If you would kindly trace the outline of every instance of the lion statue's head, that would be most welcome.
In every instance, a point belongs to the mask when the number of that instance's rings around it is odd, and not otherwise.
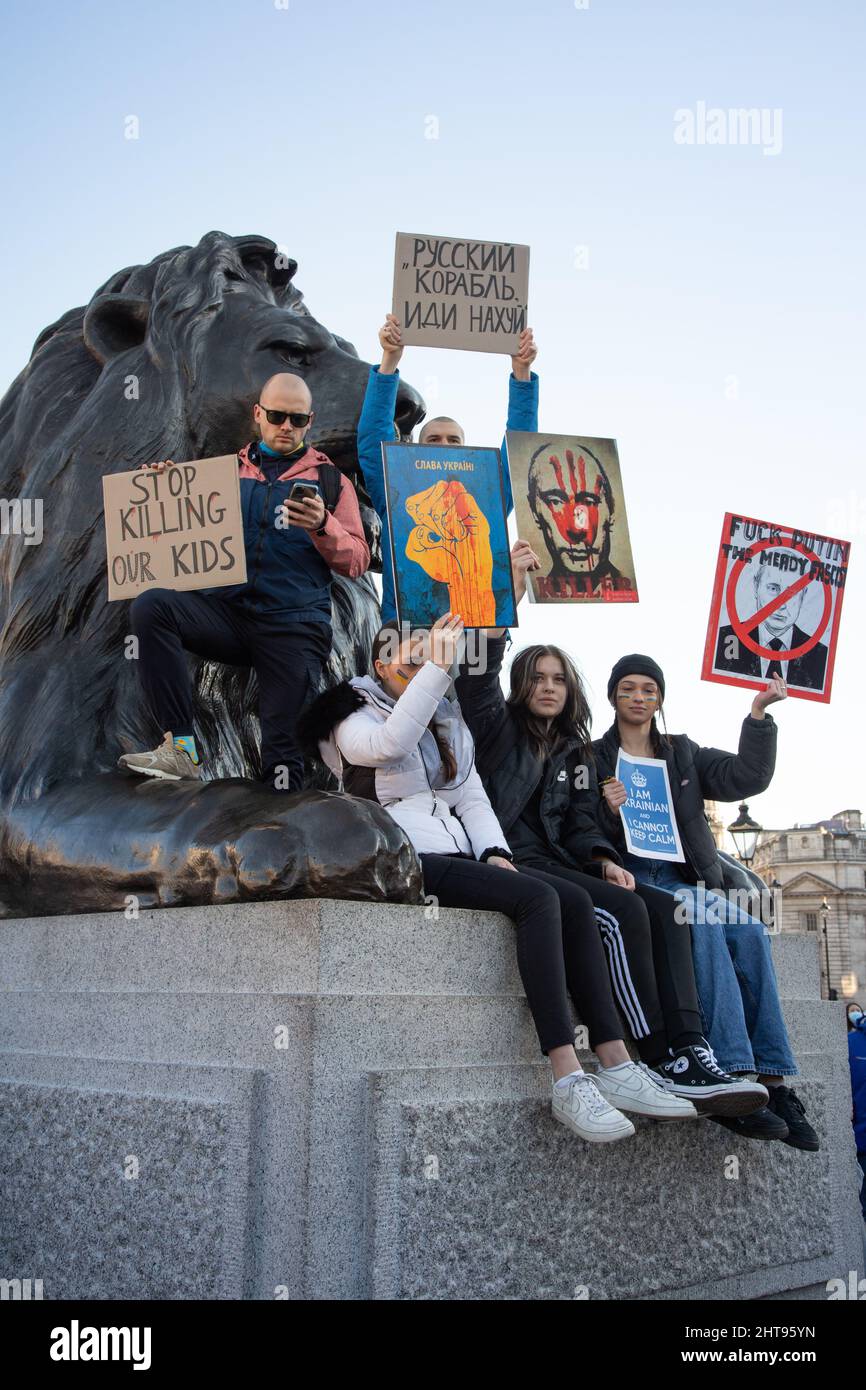
[[[350,474],[357,465],[354,437],[368,370],[352,346],[314,320],[293,282],[297,266],[267,238],[210,232],[194,247],[181,247],[113,275],[85,307],[72,309],[40,334],[27,364],[0,404],[0,498],[41,500],[43,539],[37,545],[21,534],[0,539],[0,804],[8,807],[39,795],[56,781],[112,769],[121,750],[154,746],[160,735],[143,704],[130,644],[127,603],[107,603],[101,476],[158,459],[182,460],[232,453],[252,436],[251,410],[263,382],[274,372],[291,370],[308,380],[316,411],[314,443]],[[196,726],[209,764],[221,777],[258,775],[254,688],[246,674],[198,663]],[[379,614],[375,591],[369,578],[354,582],[334,580],[334,648],[330,679],[363,670]],[[407,435],[424,410],[416,392],[401,385],[396,424]],[[362,508],[374,544],[376,520],[370,508]]]

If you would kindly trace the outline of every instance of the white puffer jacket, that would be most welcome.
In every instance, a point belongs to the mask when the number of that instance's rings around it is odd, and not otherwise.
[[[405,831],[417,853],[472,854],[477,860],[487,849],[509,847],[475,767],[473,739],[456,705],[443,697],[450,683],[449,674],[428,660],[395,702],[372,677],[355,677],[349,684],[365,699],[365,705],[336,725],[329,740],[319,743],[320,755],[343,785],[343,760],[354,767],[375,769],[375,797]],[[439,751],[428,723],[434,715],[455,755],[458,770],[450,783],[433,787],[443,773]]]

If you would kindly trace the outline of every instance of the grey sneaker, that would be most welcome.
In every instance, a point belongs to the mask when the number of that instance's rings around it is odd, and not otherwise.
[[[200,780],[201,774],[200,766],[195,764],[185,750],[175,747],[172,732],[166,732],[163,743],[153,751],[136,754],[122,755],[118,760],[118,766],[129,771],[151,777],[169,780]]]

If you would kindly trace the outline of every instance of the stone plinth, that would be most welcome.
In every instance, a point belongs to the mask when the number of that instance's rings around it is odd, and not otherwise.
[[[548,1080],[517,973],[511,923],[497,915],[443,909],[433,921],[422,907],[308,901],[152,911],[128,922],[121,914],[1,922],[0,1278],[43,1279],[44,1298],[564,1298],[645,1299],[823,1295],[823,1284],[862,1264],[843,1006],[821,1002],[815,939],[786,935],[773,939],[781,992],[803,1076],[797,1086],[823,1139],[819,1155],[743,1140],[707,1121],[662,1125],[638,1119],[636,1138],[606,1148],[573,1140],[548,1114]]]

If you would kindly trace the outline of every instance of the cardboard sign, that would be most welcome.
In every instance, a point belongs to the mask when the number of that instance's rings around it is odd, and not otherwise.
[[[238,461],[235,454],[174,465],[160,474],[142,469],[102,476],[108,572],[109,600],[130,599],[153,587],[190,591],[244,583],[247,577],[240,503]]]
[[[531,601],[541,603],[638,602],[638,596],[617,447],[614,439],[509,431],[506,435],[510,476],[518,535],[530,543],[542,561],[542,570],[527,574],[527,588]]]
[[[829,703],[850,546],[848,542],[728,513],[724,518],[701,674],[705,680],[763,691],[771,677],[778,674],[786,681],[789,696]]]
[[[623,782],[629,797],[620,810],[627,848],[630,853],[640,857],[655,858],[671,862],[685,862],[674,812],[667,766],[664,760],[634,757],[620,749],[616,767],[616,778]]]
[[[383,467],[393,562],[395,599],[400,623],[427,627],[449,610],[462,616],[466,628],[516,626],[516,608],[511,569],[499,449],[383,443]]]
[[[392,312],[402,327],[405,344],[513,354],[518,351],[520,334],[527,326],[529,247],[522,245],[396,233],[395,269]]]

